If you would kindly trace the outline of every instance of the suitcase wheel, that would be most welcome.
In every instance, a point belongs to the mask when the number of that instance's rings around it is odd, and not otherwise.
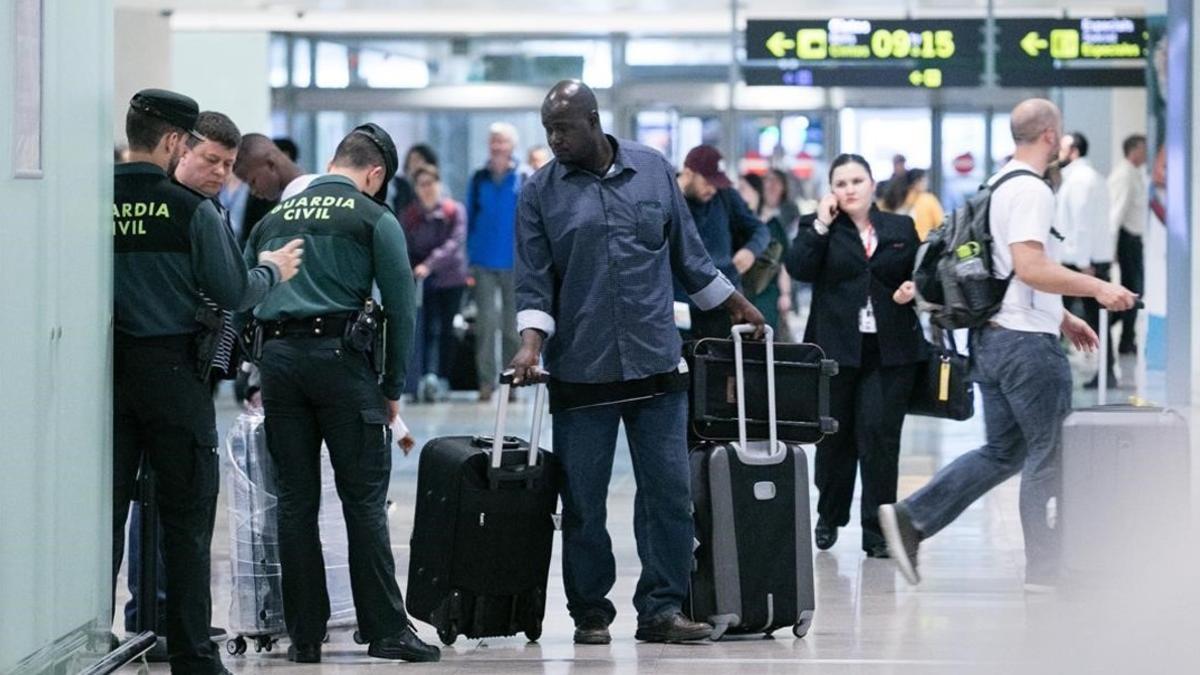
[[[272,652],[275,641],[271,636],[264,636],[255,638],[255,649],[256,653],[260,653],[264,651]]]
[[[792,630],[793,634],[796,638],[804,638],[811,627],[812,621],[811,616],[803,616],[799,622],[794,625]]]
[[[229,654],[233,656],[246,654],[247,646],[246,640],[240,636],[226,641],[226,649]]]
[[[524,631],[525,636],[529,642],[537,642],[540,637],[542,633],[542,629],[540,625],[536,628]]]
[[[456,641],[458,636],[458,628],[455,623],[451,623],[449,626],[443,629],[438,629],[437,633],[439,638],[444,645],[448,647],[453,645]]]

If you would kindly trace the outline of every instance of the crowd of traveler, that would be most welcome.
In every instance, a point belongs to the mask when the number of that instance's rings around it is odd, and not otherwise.
[[[405,394],[416,401],[441,401],[455,369],[473,368],[479,401],[491,400],[501,367],[512,368],[517,385],[548,380],[556,455],[562,467],[563,580],[577,644],[607,644],[616,608],[608,597],[617,577],[605,506],[619,426],[625,428],[637,483],[634,529],[642,571],[634,597],[640,641],[682,642],[708,638],[712,627],[684,615],[694,536],[689,492],[687,367],[681,359],[682,340],[724,336],[743,322],[789,335],[796,284],[812,287],[802,340],[819,346],[840,366],[830,388],[830,412],[841,428],[816,446],[814,483],[819,492],[815,546],[829,550],[850,519],[857,475],[861,474],[861,547],[869,558],[892,558],[906,578],[917,583],[917,548],[991,488],[1019,471],[1029,590],[1055,586],[1059,535],[1046,509],[1057,493],[1061,424],[1071,404],[1072,378],[1062,340],[1084,351],[1095,348],[1098,310],[1132,311],[1141,282],[1145,139],[1134,135],[1124,145],[1125,158],[1106,181],[1090,164],[1083,133],[1062,134],[1061,114],[1049,100],[1025,100],[1012,113],[1013,158],[995,174],[990,214],[996,275],[1013,277],[999,312],[971,335],[972,376],[982,393],[987,443],[949,464],[918,492],[897,503],[901,434],[918,367],[929,357],[912,277],[917,251],[944,217],[923,172],[898,159],[882,188],[862,155],[843,153],[829,163],[829,194],[803,216],[789,196],[793,177],[779,168],[730,180],[717,147],[692,148],[678,169],[652,148],[604,132],[594,92],[576,80],[551,88],[540,111],[547,142],[518,161],[518,131],[503,121],[489,126],[487,162],[471,175],[460,201],[447,194],[436,153],[425,143],[411,146],[401,162],[388,132],[373,123],[356,127],[341,141],[322,174],[305,174],[292,144],[239,131],[231,119],[170,91],[146,90],[133,97],[127,117],[129,153],[116,168],[116,295],[114,581],[120,566],[133,477],[144,456],[160,474],[165,630],[172,672],[226,673],[210,637],[210,546],[216,500],[216,430],[209,383],[239,371],[226,338],[197,378],[187,376],[196,316],[206,307],[221,317],[222,337],[250,314],[263,328],[256,380],[280,487],[278,517],[285,614],[293,661],[319,662],[329,614],[317,529],[319,445],[328,444],[349,531],[351,577],[360,633],[372,656],[420,662],[440,657],[413,632],[397,582],[385,513],[392,454],[387,434]],[[388,321],[380,365],[358,357],[342,341],[347,313],[361,310],[375,287]],[[151,202],[171,205],[149,228],[122,220],[122,213]],[[473,305],[474,354],[458,348],[467,300]],[[1121,352],[1135,348],[1130,313],[1122,315]],[[1056,163],[1063,170],[1057,195],[1044,177]],[[1082,298],[1081,318],[1063,310],[1064,298]],[[170,396],[155,398],[164,377],[172,378]],[[687,305],[688,323],[680,325],[675,303]],[[1110,282],[1115,262],[1126,287]]]

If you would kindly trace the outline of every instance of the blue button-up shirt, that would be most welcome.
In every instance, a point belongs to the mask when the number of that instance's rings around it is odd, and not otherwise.
[[[603,178],[585,170],[553,160],[530,179],[522,189],[518,205],[515,274],[518,331],[534,327],[549,335],[545,353],[546,368],[558,381],[582,383],[603,383],[635,380],[675,370],[681,358],[681,341],[674,323],[673,280],[677,280],[698,307],[711,310],[725,301],[735,288],[714,266],[699,236],[669,162],[654,148],[609,137],[615,151],[613,166]]]

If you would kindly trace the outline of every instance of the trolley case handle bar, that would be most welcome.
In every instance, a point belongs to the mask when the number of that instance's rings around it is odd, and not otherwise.
[[[508,412],[508,401],[515,371],[510,369],[503,372],[499,378],[498,405],[491,451],[491,468],[497,470],[501,468],[505,428]],[[530,435],[527,465],[532,468],[537,465],[538,453],[542,423],[546,386],[543,382],[536,385],[532,427]]]
[[[737,394],[738,426],[740,447],[744,452],[747,448],[747,438],[745,400],[745,386],[742,339],[743,334],[755,332],[756,327],[750,324],[740,324],[732,327],[731,333],[734,345],[734,357]],[[775,383],[774,330],[769,326],[764,326],[764,335],[766,358],[768,410],[769,448],[772,455],[778,451]]]

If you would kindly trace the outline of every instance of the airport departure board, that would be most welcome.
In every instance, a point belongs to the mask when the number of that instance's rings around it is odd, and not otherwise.
[[[1143,18],[1106,17],[1062,20],[1054,19],[997,19],[997,54],[996,65],[1001,87],[1096,87],[1145,86],[1146,50],[1146,26]]]
[[[980,87],[983,68],[983,21],[942,19],[914,20],[877,20],[852,18],[832,18],[827,20],[748,20],[746,31],[747,60],[742,69],[747,85],[889,87],[913,88]]]

